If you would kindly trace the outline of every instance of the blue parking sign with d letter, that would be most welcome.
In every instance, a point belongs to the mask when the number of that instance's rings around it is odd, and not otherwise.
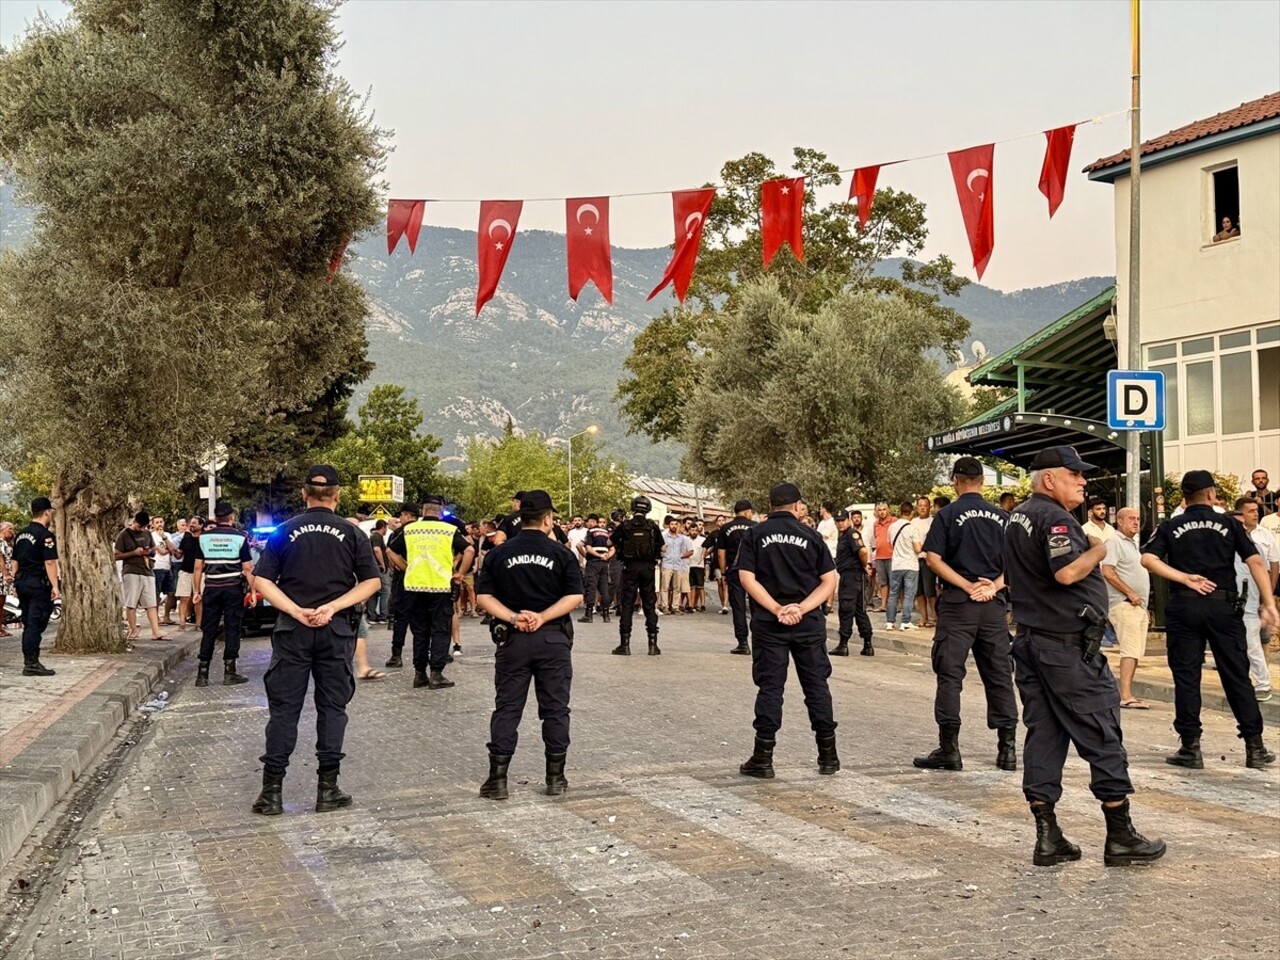
[[[1163,373],[1156,371],[1113,370],[1108,372],[1107,393],[1108,427],[1114,430],[1137,430],[1158,431],[1165,429],[1165,386]]]

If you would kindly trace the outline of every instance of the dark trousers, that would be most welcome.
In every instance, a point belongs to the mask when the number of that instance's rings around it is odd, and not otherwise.
[[[1029,630],[1014,639],[1013,652],[1017,684],[1023,704],[1023,720],[1026,727],[1023,762],[1023,791],[1027,800],[1056,804],[1062,793],[1062,773],[1069,743],[1074,745],[1078,754],[1091,766],[1091,789],[1098,801],[1119,801],[1133,792],[1121,733],[1118,689],[1105,657],[1099,653],[1091,664],[1084,662],[1078,643],[1054,640]]]
[[[1263,723],[1249,674],[1246,633],[1242,616],[1228,600],[1196,596],[1186,591],[1174,591],[1166,610],[1166,640],[1168,661],[1175,682],[1175,713],[1174,728],[1180,736],[1201,736],[1201,672],[1206,643],[1212,651],[1227,700],[1237,721],[1240,737],[1250,737],[1262,734]]]
[[[607,611],[610,605],[611,595],[609,580],[609,564],[604,561],[587,560],[584,570],[584,585],[586,610],[591,611],[596,607],[597,602],[602,611]]]
[[[651,562],[632,562],[624,563],[620,594],[619,631],[620,639],[630,639],[636,598],[638,592],[644,611],[646,631],[649,636],[657,637],[659,631],[658,622],[656,588],[654,580],[655,565]]]
[[[517,746],[519,724],[526,704],[529,687],[533,681],[546,753],[556,755],[566,753],[569,746],[570,689],[573,672],[571,658],[572,639],[560,627],[546,627],[534,633],[528,634],[512,630],[509,641],[495,652],[495,708],[491,718],[491,740],[487,747],[492,754],[511,756]]]
[[[947,587],[937,601],[938,624],[932,651],[932,664],[937,680],[935,703],[935,721],[940,726],[959,726],[961,722],[961,693],[966,672],[966,663],[971,650],[982,681],[987,702],[987,724],[990,729],[1015,727],[1019,719],[1012,678],[1011,643],[1006,620],[1006,604],[999,598],[980,604],[972,601],[960,590]]]
[[[224,660],[238,659],[241,644],[244,609],[244,594],[239,587],[220,587],[205,590],[203,594],[202,638],[198,659],[205,664],[213,659],[215,643],[220,624],[224,631]]]
[[[865,607],[864,593],[865,577],[861,571],[853,571],[840,574],[838,594],[838,615],[839,619],[838,642],[847,644],[852,635],[855,623],[860,637],[864,642],[870,642],[873,637],[873,628]]]
[[[14,586],[21,605],[23,617],[23,626],[21,646],[24,659],[36,659],[39,655],[42,635],[47,627],[54,609],[52,597],[52,586],[48,584],[35,585],[18,579]]]
[[[389,613],[391,620],[392,651],[397,654],[403,649],[409,627],[409,610],[403,583],[404,579],[402,571],[394,571],[392,577]]]
[[[618,605],[621,592],[621,587],[623,572],[623,562],[620,558],[616,557],[607,562],[610,591],[610,595],[615,606]]]
[[[741,644],[747,644],[749,636],[748,620],[750,609],[750,604],[748,595],[735,572],[729,572],[728,577],[730,606],[735,639]]]
[[[405,591],[409,623],[413,637],[413,664],[416,671],[425,671],[429,667],[434,670],[441,670],[445,667],[449,653],[454,606],[450,593],[430,593]]]
[[[264,678],[269,710],[266,732],[266,749],[260,760],[269,772],[283,773],[296,744],[298,721],[304,704],[309,680],[314,680],[314,699],[316,710],[316,755],[320,769],[336,769],[345,755],[342,750],[347,721],[346,706],[354,695],[356,685],[352,665],[356,639],[342,617],[321,628],[310,628],[300,624],[276,630],[272,636],[272,660]],[[340,626],[344,633],[339,634],[334,626]]]
[[[762,739],[773,739],[782,724],[783,696],[787,678],[789,659],[793,659],[813,732],[819,736],[832,735],[836,728],[828,682],[831,672],[831,664],[822,634],[788,635],[785,627],[762,629],[760,625],[753,624],[753,680],[758,690],[755,705],[754,728]]]

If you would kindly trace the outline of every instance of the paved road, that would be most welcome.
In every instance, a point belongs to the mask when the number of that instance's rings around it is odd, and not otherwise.
[[[512,771],[512,799],[502,805],[480,800],[493,667],[487,635],[472,620],[463,625],[466,656],[449,670],[459,685],[450,691],[411,690],[409,671],[358,688],[342,782],[357,798],[351,810],[316,816],[309,711],[286,790],[286,816],[269,819],[251,816],[266,709],[260,679],[270,652],[266,641],[249,641],[240,664],[255,680],[241,687],[192,688],[189,663],[170,705],[144,724],[80,824],[11,953],[21,958],[457,957],[917,957],[1280,957],[1280,770],[1247,771],[1229,718],[1207,716],[1207,770],[1188,776],[1160,762],[1174,743],[1168,706],[1124,716],[1136,783],[1139,827],[1170,842],[1167,859],[1146,869],[1105,869],[1101,862],[1103,829],[1082,762],[1072,759],[1060,819],[1086,853],[1080,863],[1045,870],[1030,866],[1032,831],[1016,775],[995,771],[977,683],[966,695],[965,772],[926,774],[911,769],[910,756],[930,746],[932,680],[926,661],[891,653],[836,662],[833,681],[844,770],[834,777],[817,776],[812,741],[793,679],[772,782],[746,780],[735,769],[751,748],[749,661],[727,655],[728,617],[664,618],[663,657],[612,658],[613,625],[582,626],[578,634],[569,794],[556,800],[540,795],[542,754],[532,706]],[[386,632],[374,631],[374,655],[386,656]]]

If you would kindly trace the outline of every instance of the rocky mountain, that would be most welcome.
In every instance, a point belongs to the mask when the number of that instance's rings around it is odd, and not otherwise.
[[[353,245],[347,270],[368,289],[371,299],[368,332],[375,371],[360,393],[381,382],[399,383],[420,399],[428,429],[445,440],[441,454],[454,465],[467,437],[477,434],[497,435],[510,420],[519,431],[537,429],[561,440],[595,422],[608,453],[623,458],[638,473],[674,477],[681,453],[678,443],[650,444],[645,437],[627,436],[613,399],[622,364],[638,331],[674,300],[668,292],[647,303],[646,299],[668,262],[669,248],[614,249],[614,303],[610,305],[589,285],[576,304],[568,298],[563,235],[542,231],[521,231],[517,236],[496,297],[476,316],[474,307],[476,272],[474,232],[424,226],[413,256],[404,241],[390,257],[381,235]],[[974,283],[948,302],[972,321],[971,341],[981,341],[989,354],[995,355],[1099,292],[1112,278],[1092,277],[1006,293]],[[0,246],[18,246],[30,230],[30,215],[12,203],[12,187],[0,186]],[[896,272],[896,264],[888,261],[882,268]]]

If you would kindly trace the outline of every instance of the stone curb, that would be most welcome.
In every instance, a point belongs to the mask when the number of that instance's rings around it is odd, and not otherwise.
[[[0,792],[4,797],[5,816],[0,817],[0,866],[6,866],[44,817],[63,799],[78,779],[91,768],[131,714],[146,701],[159,681],[179,662],[197,651],[200,641],[198,632],[187,638],[163,645],[136,646],[132,652],[119,655],[135,661],[112,675],[42,733],[9,764],[0,769]]]

